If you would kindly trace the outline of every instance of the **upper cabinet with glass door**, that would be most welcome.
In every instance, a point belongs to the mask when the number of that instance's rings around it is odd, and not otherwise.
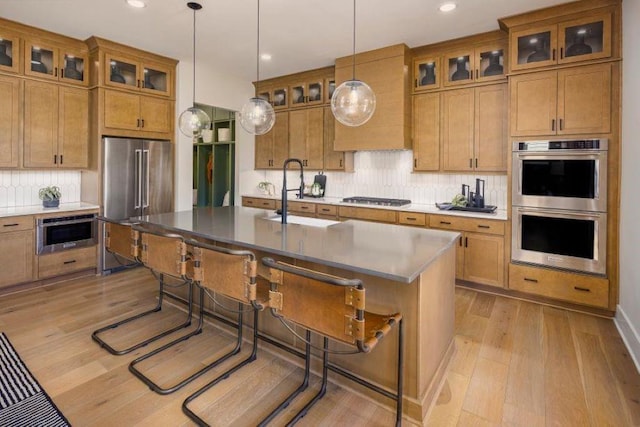
[[[84,85],[88,85],[88,52],[78,47],[74,47],[54,46],[49,43],[36,40],[26,39],[24,48],[25,58],[24,74],[34,77],[59,81],[73,84]]]
[[[15,35],[0,29],[0,71],[15,73],[20,73],[20,39]]]
[[[292,108],[316,105],[323,103],[323,87],[324,79],[318,79],[312,81],[297,83],[289,86],[289,107]]]
[[[510,52],[511,70],[516,71],[553,65],[611,57],[611,13],[602,13],[573,20],[563,21],[557,24],[533,27],[522,30],[512,31],[510,37]]]
[[[125,56],[107,53],[105,55],[105,84],[111,86],[133,90],[146,92],[152,94],[170,96],[172,79],[171,72],[171,68],[167,65],[146,61],[142,61]]]
[[[434,55],[434,56],[422,57],[414,59],[414,91],[420,91],[432,89],[438,89],[440,86],[441,73],[440,58]]]

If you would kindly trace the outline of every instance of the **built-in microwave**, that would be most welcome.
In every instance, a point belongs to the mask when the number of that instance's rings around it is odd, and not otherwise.
[[[512,260],[516,262],[522,262],[570,270],[604,275],[606,271],[606,241],[607,213],[595,212],[573,211],[523,207],[514,206],[512,210]]]
[[[37,254],[42,254],[55,252],[70,249],[89,246],[97,244],[97,221],[96,214],[82,214],[60,217],[41,218],[37,220]]]
[[[512,182],[512,205],[534,207],[603,212],[607,212],[607,156],[608,140],[603,139],[581,140],[527,141],[513,143]]]

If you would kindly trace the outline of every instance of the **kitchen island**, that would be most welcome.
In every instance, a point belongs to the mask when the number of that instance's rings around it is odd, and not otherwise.
[[[243,207],[223,207],[219,208],[199,208],[188,211],[143,216],[135,219],[145,224],[218,244],[253,250],[258,259],[268,256],[308,268],[344,277],[363,279],[367,292],[367,309],[375,312],[388,313],[398,311],[405,317],[404,415],[420,423],[424,420],[441,382],[454,349],[454,317],[455,245],[458,233],[352,220],[342,222],[305,218],[289,217],[290,223],[283,226],[273,212]],[[397,341],[394,337],[387,337],[371,354],[343,355],[331,355],[332,360],[346,369],[392,391],[395,384]],[[260,319],[262,332],[290,345],[299,345],[288,331],[267,313],[263,312]],[[268,270],[259,263],[259,273],[266,275]],[[358,389],[367,394],[372,393],[365,389]],[[371,397],[385,399],[374,393]]]

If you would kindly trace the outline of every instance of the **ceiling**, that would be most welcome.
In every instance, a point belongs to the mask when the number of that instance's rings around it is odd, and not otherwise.
[[[94,35],[188,62],[192,56],[193,12],[186,7],[187,0],[146,0],[148,5],[145,9],[132,9],[122,0],[0,0],[0,16],[9,19],[83,40]],[[357,51],[364,51],[404,42],[409,48],[496,29],[498,18],[565,2],[565,0],[454,0],[459,7],[448,15],[438,11],[438,6],[445,0],[361,0],[357,6]],[[261,79],[332,65],[335,58],[352,54],[353,4],[350,0],[261,0],[261,51],[272,54],[272,61],[261,63]],[[252,82],[256,77],[255,57],[256,49],[256,0],[199,0],[204,8],[197,12],[197,67],[207,66]]]

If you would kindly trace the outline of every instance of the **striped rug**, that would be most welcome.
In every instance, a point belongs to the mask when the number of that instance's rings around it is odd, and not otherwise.
[[[32,427],[59,427],[70,426],[69,421],[65,418],[31,374],[7,338],[4,333],[0,333],[0,426]]]

